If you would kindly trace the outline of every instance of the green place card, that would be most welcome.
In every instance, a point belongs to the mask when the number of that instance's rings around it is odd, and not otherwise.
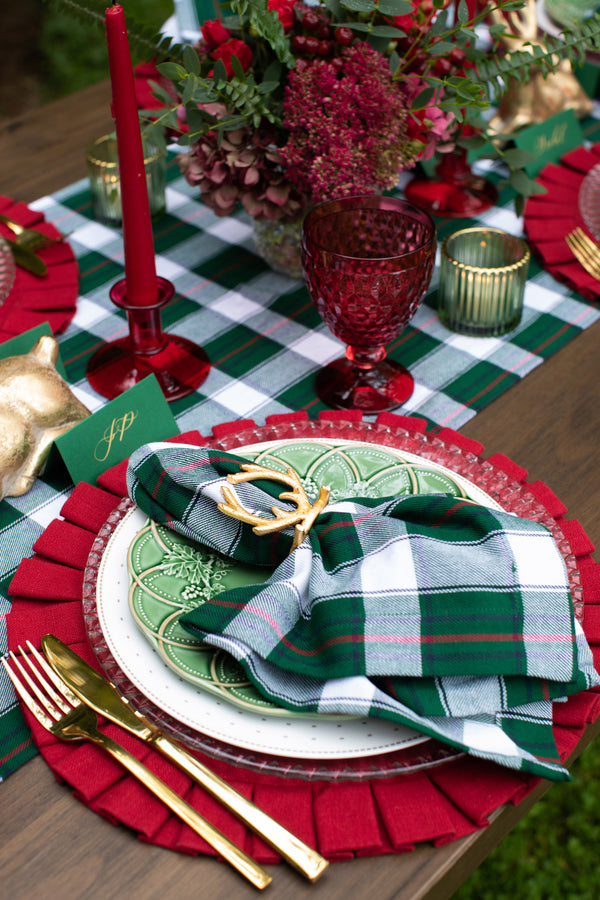
[[[9,357],[27,354],[34,346],[42,335],[53,335],[49,322],[45,322],[19,335],[4,342],[0,343],[0,359],[4,359]],[[66,372],[59,353],[56,368],[61,377],[66,380]]]
[[[180,432],[169,406],[155,376],[152,374],[59,437],[54,443],[64,462],[74,483],[81,481],[93,483],[102,472],[124,460],[136,449],[147,442],[163,440]]]
[[[514,144],[520,149],[532,153],[535,157],[534,161],[524,167],[529,177],[535,177],[542,168],[550,163],[556,163],[567,152],[584,144],[584,137],[578,120],[573,110],[569,109],[549,118],[543,122],[523,129],[514,136]]]

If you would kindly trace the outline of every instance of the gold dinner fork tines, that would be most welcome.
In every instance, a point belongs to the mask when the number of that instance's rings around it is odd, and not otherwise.
[[[570,249],[575,257],[586,271],[595,278],[600,280],[600,248],[580,227],[576,227],[573,231],[566,235],[565,239]]]
[[[98,721],[95,712],[80,702],[32,644],[28,641],[29,656],[19,645],[20,657],[10,651],[11,665],[5,657],[1,661],[18,694],[40,724],[61,740],[69,741],[86,739],[99,746],[116,759],[257,888],[263,889],[272,881],[271,876],[212,825],[127,750],[98,729]]]

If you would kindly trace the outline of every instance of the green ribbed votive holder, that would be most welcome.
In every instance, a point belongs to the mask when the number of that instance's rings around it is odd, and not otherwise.
[[[438,315],[443,324],[452,331],[475,336],[498,336],[513,330],[519,323],[522,316],[524,292],[530,260],[530,251],[525,241],[498,229],[483,227],[475,227],[458,231],[446,238],[442,244],[438,292]]]

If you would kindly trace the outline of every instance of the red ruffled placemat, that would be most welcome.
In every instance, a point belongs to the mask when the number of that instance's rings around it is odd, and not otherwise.
[[[412,850],[418,842],[448,843],[488,825],[489,814],[507,802],[519,803],[539,780],[469,757],[456,758],[436,768],[356,782],[305,781],[246,769],[197,753],[201,760],[331,860]],[[87,639],[81,607],[85,566],[97,533],[125,493],[125,462],[103,474],[97,485],[79,484],[61,511],[63,517],[52,522],[34,545],[35,556],[21,562],[10,588],[14,603],[7,620],[9,648],[29,640],[39,647],[42,635],[52,631],[98,669],[98,665]],[[26,713],[37,746],[57,778],[68,783],[77,797],[97,813],[133,829],[141,839],[182,852],[215,854],[199,837],[175,818],[151,795],[95,746],[58,742]],[[591,557],[594,547],[578,522],[564,519],[566,508],[543,482],[527,483],[527,471],[498,453],[487,459],[502,490],[525,485],[534,503],[539,504],[556,520],[577,562],[581,578],[585,610],[583,625],[598,667],[600,663],[600,567]],[[262,863],[278,861],[275,853],[157,753],[113,725],[105,727],[223,831]],[[561,758],[565,759],[578,743],[587,725],[600,716],[600,692],[590,691],[555,705],[555,734]],[[416,439],[426,430],[424,420],[383,413],[377,420],[370,440],[394,446],[395,435]],[[193,432],[172,439],[201,444],[256,441],[257,426],[250,419],[215,427],[211,439]],[[357,437],[362,413],[330,412],[321,414],[325,438]],[[445,428],[437,435],[468,463],[479,464],[482,445]],[[303,437],[306,412],[268,417],[266,426],[289,424],[290,436]]]
[[[546,188],[547,193],[528,197],[524,212],[524,231],[532,251],[541,264],[559,281],[566,284],[590,301],[600,299],[600,283],[585,271],[567,246],[565,236],[578,226],[593,237],[586,226],[579,208],[578,199],[580,186],[587,172],[600,162],[600,143],[589,148],[579,147],[562,156],[559,164],[549,164],[536,176],[536,181]]]
[[[57,334],[65,330],[75,313],[79,287],[79,267],[73,251],[68,242],[64,240],[38,252],[48,268],[46,276],[38,277],[17,266],[15,280],[10,292],[0,307],[0,341],[7,340],[44,322],[48,322],[53,332]],[[42,213],[31,209],[25,203],[17,202],[5,196],[0,196],[0,212],[23,226],[34,228],[47,236],[58,239],[62,234],[50,223],[46,222]],[[15,235],[6,225],[0,222],[0,235],[14,240]]]

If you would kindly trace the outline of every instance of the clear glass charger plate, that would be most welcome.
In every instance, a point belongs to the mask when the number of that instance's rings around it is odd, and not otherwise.
[[[585,176],[580,186],[578,198],[579,208],[585,223],[596,239],[600,242],[600,163],[591,168]]]
[[[127,549],[145,524],[145,517],[125,499],[97,536],[84,577],[84,615],[90,641],[103,669],[129,700],[160,726],[189,745],[221,759],[261,771],[307,779],[348,780],[387,776],[437,765],[456,757],[460,752],[395,724],[367,719],[273,715],[268,711],[247,709],[191,684],[164,662],[157,650],[134,623],[128,605],[129,574],[127,568]],[[355,440],[367,440],[372,446],[376,437],[385,438],[386,447],[370,447],[376,454],[400,451],[404,442],[413,478],[417,461],[422,471],[432,473],[434,489],[439,473],[448,474],[459,490],[481,502],[487,502],[543,522],[561,539],[558,527],[531,493],[482,460],[432,436],[354,423]],[[322,442],[332,426],[317,422],[303,423],[301,444]],[[240,440],[247,432],[224,441],[206,443],[241,452],[263,453],[266,447],[249,446]],[[289,447],[290,428],[265,427],[251,432],[258,440],[266,431],[270,438],[283,431],[287,437],[273,439]],[[572,557],[567,563],[573,585],[579,582]],[[338,452],[333,446],[324,448],[324,455]],[[102,601],[118,594],[117,604]],[[357,494],[364,490],[364,484],[358,485]],[[338,446],[345,442],[336,439],[332,443]],[[290,430],[297,440],[297,427]]]
[[[1,236],[0,239],[0,306],[8,295],[13,285],[16,273],[16,267],[12,253],[8,244]]]

